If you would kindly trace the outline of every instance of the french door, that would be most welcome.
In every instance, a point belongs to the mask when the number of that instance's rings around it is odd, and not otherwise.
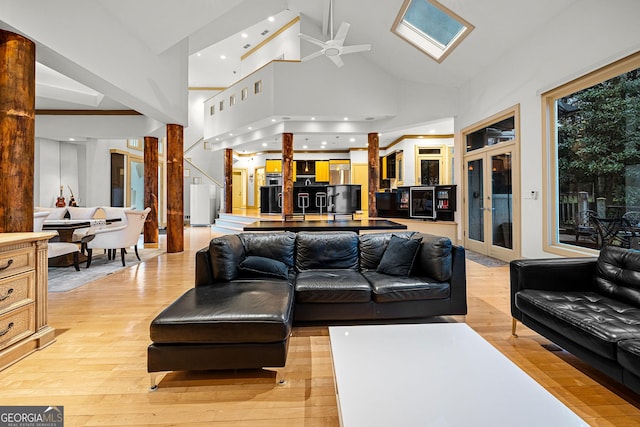
[[[519,192],[518,187],[514,182],[517,178],[514,168],[517,164],[515,156],[515,144],[501,144],[489,149],[483,150],[479,153],[473,153],[465,156],[466,169],[464,178],[465,182],[464,190],[465,210],[465,246],[469,249],[476,252],[508,261],[519,257],[519,233],[514,231],[520,229],[514,221],[519,215],[519,205],[513,191]]]

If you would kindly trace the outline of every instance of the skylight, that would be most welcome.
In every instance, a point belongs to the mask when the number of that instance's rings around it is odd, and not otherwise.
[[[473,29],[472,25],[435,0],[405,0],[395,21],[391,31],[435,60],[440,63]]]

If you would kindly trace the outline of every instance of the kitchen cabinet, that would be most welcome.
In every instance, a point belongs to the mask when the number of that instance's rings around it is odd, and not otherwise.
[[[282,173],[282,161],[279,159],[267,159],[265,162],[265,173]]]
[[[315,178],[316,182],[329,182],[330,173],[329,172],[329,161],[315,161]]]

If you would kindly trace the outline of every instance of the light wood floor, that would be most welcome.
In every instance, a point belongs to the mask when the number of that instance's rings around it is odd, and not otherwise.
[[[66,426],[202,425],[212,426],[338,426],[338,420],[331,365],[327,327],[295,328],[289,349],[287,367],[277,370],[206,373],[170,373],[165,376],[156,392],[148,392],[149,380],[146,370],[146,348],[149,343],[149,322],[166,306],[194,284],[194,252],[207,245],[212,235],[207,227],[185,229],[185,252],[176,254],[165,254],[69,292],[49,294],[49,322],[57,331],[57,342],[0,372],[0,405],[64,405]],[[616,384],[567,353],[548,345],[548,341],[519,324],[519,338],[510,337],[510,325],[507,267],[486,267],[467,260],[469,315],[445,320],[464,321],[590,424],[597,426],[623,426],[640,425],[640,397]],[[382,368],[371,375],[393,374],[393,367]],[[278,378],[286,378],[285,385],[278,385]],[[163,235],[159,244],[166,244]]]

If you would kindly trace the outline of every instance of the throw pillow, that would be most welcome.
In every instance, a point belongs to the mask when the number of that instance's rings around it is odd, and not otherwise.
[[[269,258],[258,256],[248,256],[237,266],[242,276],[249,277],[268,277],[284,279],[288,279],[288,268],[283,262]]]
[[[393,235],[390,240],[379,264],[376,271],[380,273],[397,276],[408,277],[410,274],[417,254],[421,244],[422,238],[403,238]]]

